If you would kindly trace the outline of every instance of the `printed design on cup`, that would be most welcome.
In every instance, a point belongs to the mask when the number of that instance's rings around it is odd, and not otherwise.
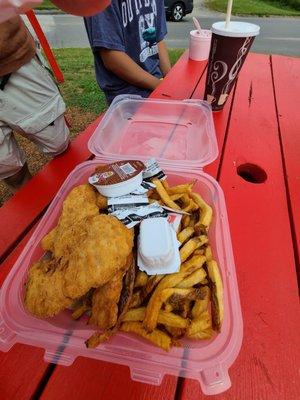
[[[246,53],[247,53],[248,49],[251,45],[252,41],[252,37],[247,37],[244,42],[241,48],[239,49],[236,61],[232,67],[229,73],[229,79],[227,83],[224,86],[222,90],[221,95],[218,102],[218,105],[223,105],[225,102],[229,92],[232,83],[235,79],[242,65],[243,58]]]
[[[227,72],[228,68],[227,64],[225,62],[221,61],[215,61],[213,64],[213,71],[210,78],[212,83],[212,91],[211,95],[208,95],[208,101],[212,102],[215,100],[216,84],[218,82],[222,79],[223,79]]]

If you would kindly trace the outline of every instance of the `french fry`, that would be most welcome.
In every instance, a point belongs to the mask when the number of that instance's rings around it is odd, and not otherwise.
[[[161,180],[161,181],[165,189],[168,190],[169,188],[170,187],[168,182],[167,179],[165,179]]]
[[[188,337],[192,336],[199,332],[204,331],[210,328],[211,330],[212,326],[211,316],[208,311],[204,311],[200,316],[195,319],[193,319],[187,329],[186,333]]]
[[[179,283],[176,287],[183,288],[189,288],[199,283],[206,277],[206,273],[204,269],[202,268],[196,270],[191,274]]]
[[[177,186],[169,187],[168,192],[169,194],[186,193],[190,193],[192,189],[196,182],[196,180],[193,180],[191,183],[178,185]]]
[[[204,264],[206,260],[204,256],[195,256],[190,259],[181,265],[180,271],[177,273],[169,274],[163,277],[163,278],[158,284],[154,292],[153,293],[151,298],[164,289],[169,288],[175,287],[177,285],[184,279],[197,269],[201,268],[203,264]]]
[[[122,322],[130,322],[139,321],[143,321],[145,316],[146,307],[138,307],[140,308],[135,308],[128,310],[122,319]]]
[[[198,205],[191,199],[190,199],[189,203],[186,207],[185,206],[182,210],[189,213],[193,211],[195,211],[199,209]]]
[[[199,241],[194,238],[192,238],[181,247],[180,252],[180,256],[181,262],[183,262],[188,259],[199,246]]]
[[[141,289],[134,293],[133,294],[130,302],[130,306],[128,307],[132,308],[139,307],[142,303],[142,291]]]
[[[155,178],[152,181],[155,185],[158,193],[165,205],[175,210],[180,210],[180,208],[170,197],[168,193],[162,184],[161,181]]]
[[[200,317],[200,315],[204,312],[208,310],[208,306],[210,301],[210,290],[208,286],[204,286],[203,289],[204,298],[196,300],[194,305],[192,309],[192,315],[193,319]]]
[[[90,309],[91,308],[86,305],[87,304],[82,304],[82,305],[73,311],[72,316],[71,314],[72,319],[76,320],[80,318],[84,313]]]
[[[173,310],[173,308],[171,304],[167,303],[165,305],[165,311],[168,312],[172,312]]]
[[[212,328],[208,328],[208,329],[201,331],[199,331],[192,335],[188,336],[189,339],[200,340],[211,339],[214,334],[214,332]]]
[[[165,326],[166,329],[174,339],[179,339],[185,336],[186,329],[180,328],[176,328],[168,326]]]
[[[208,279],[207,278],[203,279],[200,283],[202,285],[208,285],[209,283]]]
[[[191,239],[182,246],[180,250],[180,254],[181,262],[183,262],[189,258],[194,252],[195,250],[203,245],[208,242],[208,240],[207,236],[203,235]]]
[[[205,253],[204,251],[205,256],[208,261],[212,260],[213,256],[212,255],[212,250],[210,245],[207,245],[205,249]]]
[[[143,325],[147,332],[152,332],[156,327],[158,322],[158,318],[159,312],[162,306],[168,299],[170,297],[174,294],[178,294],[182,296],[186,296],[194,290],[191,289],[167,288],[159,291],[152,295],[146,309],[145,319],[144,317]]]
[[[190,223],[190,217],[191,219],[190,215],[184,215],[182,219],[182,228],[184,229],[188,227]]]
[[[194,255],[205,255],[205,249],[201,248],[200,249],[196,249],[193,254]]]
[[[177,201],[181,199],[184,195],[185,194],[173,194],[175,195],[170,195],[170,197],[173,201]]]
[[[178,241],[182,244],[192,237],[194,233],[194,229],[191,227],[187,227],[181,231],[177,236]]]
[[[161,324],[169,326],[176,328],[187,328],[189,324],[188,320],[180,316],[170,312],[166,312],[165,310],[161,310],[159,311],[158,320],[158,324]],[[146,310],[145,306],[140,308],[134,309],[129,310],[124,316],[122,320],[123,322],[136,321],[143,321],[145,317]]]
[[[146,285],[148,280],[148,276],[145,272],[141,271],[138,271],[134,285],[134,287],[142,287]]]
[[[124,322],[121,326],[121,331],[130,333],[134,333],[150,341],[154,344],[166,351],[169,351],[172,343],[172,339],[166,333],[161,331],[157,329],[154,330],[150,333],[145,330],[141,322]]]
[[[200,208],[200,213],[199,221],[196,225],[200,227],[201,225],[207,228],[208,229],[211,223],[212,219],[212,209],[202,198],[198,193],[190,192],[190,196]]]
[[[212,315],[213,329],[219,332],[221,328],[222,323],[224,314],[223,295],[223,286],[221,277],[219,269],[217,264],[215,260],[211,260],[206,263],[208,275],[211,285]]]
[[[147,297],[153,290],[160,281],[165,277],[162,273],[161,275],[159,275],[151,276],[148,280],[146,284],[146,285],[141,288],[136,292],[133,294],[130,305],[130,308],[136,308],[142,305],[142,304]]]
[[[191,201],[191,199],[187,193],[183,193],[182,196],[181,201],[183,205],[183,207],[185,207],[189,206],[189,205]]]

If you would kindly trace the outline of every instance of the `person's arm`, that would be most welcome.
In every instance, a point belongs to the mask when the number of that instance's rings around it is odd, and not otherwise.
[[[125,52],[121,51],[104,49],[99,50],[103,63],[106,69],[110,71],[120,78],[129,83],[138,87],[153,90],[157,87],[160,82],[160,80],[144,70],[128,56]]]
[[[165,77],[170,70],[171,69],[171,65],[167,48],[165,43],[163,39],[162,41],[158,42],[158,52],[159,56],[160,68],[162,72],[164,77]]]

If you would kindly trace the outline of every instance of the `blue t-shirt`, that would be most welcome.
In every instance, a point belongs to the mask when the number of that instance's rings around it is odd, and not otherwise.
[[[167,33],[166,20],[163,0],[112,0],[111,5],[104,11],[94,16],[84,18],[89,41],[94,55],[97,82],[105,94],[108,101],[110,103],[117,94],[138,94],[146,97],[150,94],[150,90],[139,88],[128,83],[121,79],[104,67],[99,51],[100,48],[123,51],[145,70],[156,77],[161,78],[162,74],[159,65],[159,61],[157,43],[163,39]]]

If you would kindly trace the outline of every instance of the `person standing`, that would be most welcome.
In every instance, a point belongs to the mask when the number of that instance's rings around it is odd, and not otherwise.
[[[18,132],[25,136],[33,142],[46,154],[53,156],[62,153],[69,145],[69,131],[64,116],[65,104],[53,79],[31,35],[20,16],[16,16],[0,24],[0,177],[14,192],[29,180],[31,176],[27,165],[24,153],[18,145],[13,132]]]

